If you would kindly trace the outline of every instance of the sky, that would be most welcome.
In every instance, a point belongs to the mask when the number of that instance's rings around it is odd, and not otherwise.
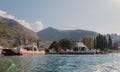
[[[51,27],[62,30],[69,30],[80,29],[89,30],[104,34],[109,33],[115,33],[120,34],[120,0],[0,0],[0,15],[6,17],[14,19],[21,23],[26,27],[33,30],[34,32],[40,31],[48,27]]]

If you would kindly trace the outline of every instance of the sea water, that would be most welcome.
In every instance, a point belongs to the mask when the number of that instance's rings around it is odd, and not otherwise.
[[[56,54],[56,55],[49,54],[43,55],[45,54],[41,55],[25,56],[0,56],[0,72],[120,72],[120,54],[118,53],[113,53],[109,54],[103,54],[87,55],[60,55]],[[14,68],[10,68],[9,71],[5,71],[9,68],[11,62],[13,62],[16,66]]]

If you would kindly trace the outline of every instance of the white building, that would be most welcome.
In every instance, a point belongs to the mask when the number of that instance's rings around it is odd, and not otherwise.
[[[89,50],[85,44],[79,41],[73,41],[74,48],[72,49],[75,51],[88,50]]]

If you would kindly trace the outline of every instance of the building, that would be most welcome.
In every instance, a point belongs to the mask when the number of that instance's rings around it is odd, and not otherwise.
[[[76,51],[89,50],[87,46],[83,43],[79,41],[72,41],[73,43],[73,50]]]

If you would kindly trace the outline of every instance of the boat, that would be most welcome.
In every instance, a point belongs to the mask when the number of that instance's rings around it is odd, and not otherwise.
[[[74,44],[74,48],[70,49],[66,49],[66,51],[62,50],[58,53],[60,54],[99,54],[101,52],[98,50],[94,49],[90,49],[83,43],[79,41],[76,41],[72,44]]]
[[[17,53],[19,53],[21,55],[32,55],[41,54],[45,54],[45,51],[41,50],[40,52],[39,50],[35,44],[31,44],[27,45],[22,45],[18,47],[14,48],[14,52]]]
[[[20,53],[16,53],[10,48],[6,48],[2,49],[2,50],[1,54],[5,56],[9,56],[16,55],[22,55]]]
[[[87,50],[75,51],[62,51],[58,53],[60,54],[99,54],[101,53],[97,51],[93,49],[94,50]]]

